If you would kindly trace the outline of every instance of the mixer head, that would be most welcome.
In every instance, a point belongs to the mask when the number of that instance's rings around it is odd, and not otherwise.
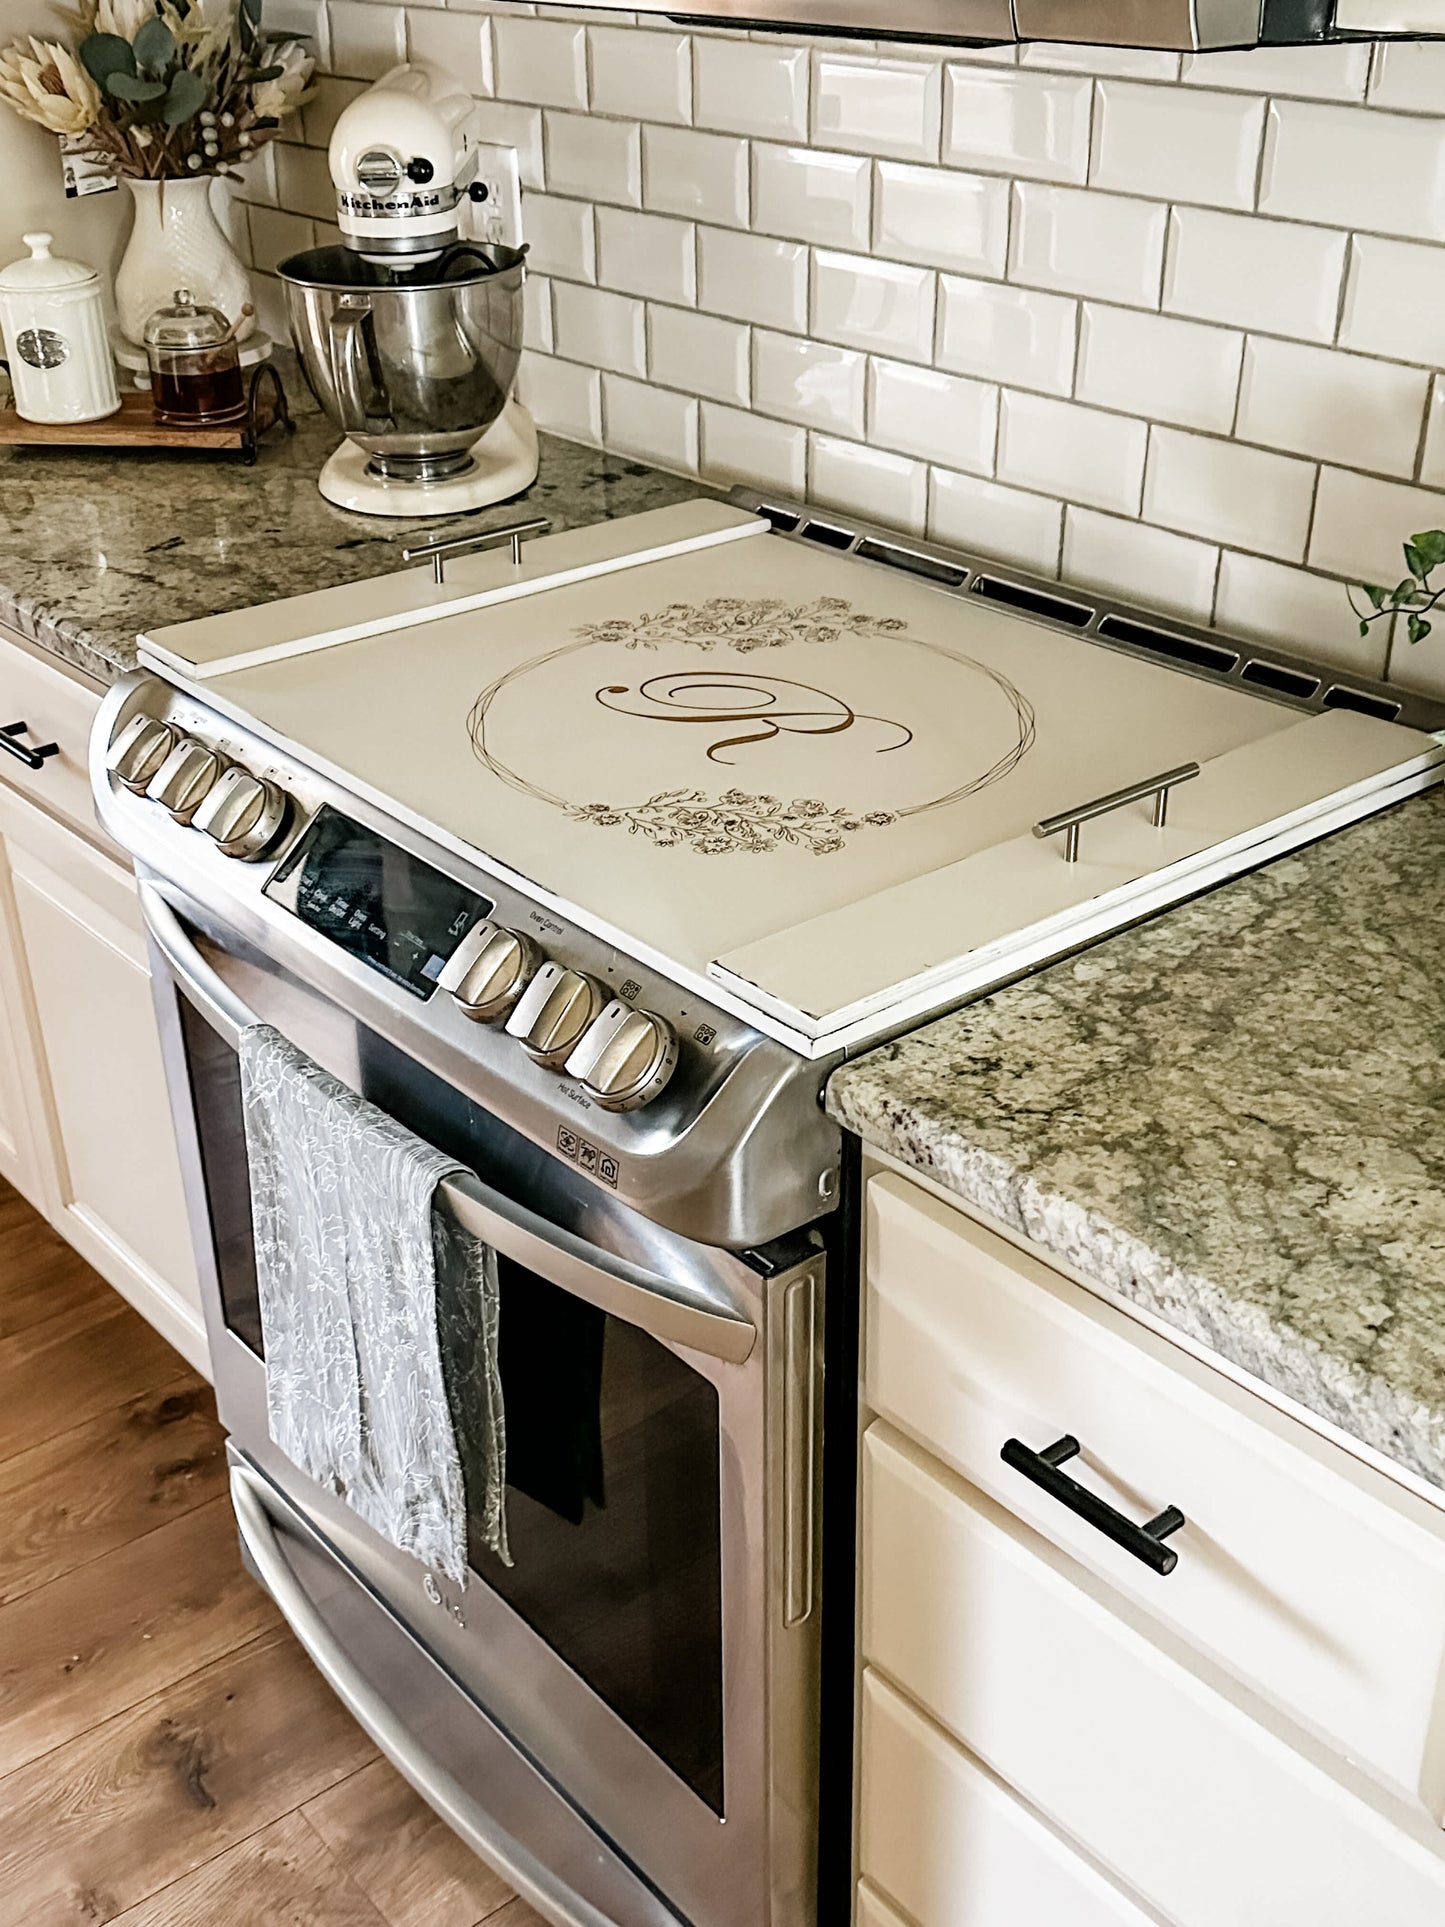
[[[329,146],[329,164],[338,199],[338,222],[347,245],[373,260],[426,259],[458,238],[460,212],[477,168],[476,104],[451,78],[425,63],[405,63],[390,70],[340,114]]]

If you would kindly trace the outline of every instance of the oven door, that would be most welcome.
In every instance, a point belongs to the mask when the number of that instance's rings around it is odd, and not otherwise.
[[[141,884],[222,1421],[232,1435],[238,1519],[254,1565],[327,1675],[409,1779],[553,1921],[641,1927],[682,1918],[698,1927],[790,1927],[813,1920],[816,1759],[816,1596],[823,1254],[810,1250],[774,1271],[666,1232],[598,1191],[315,991],[195,927],[199,914],[153,879]],[[499,1255],[511,1569],[472,1538],[468,1585],[456,1589],[395,1549],[283,1456],[269,1439],[236,1042],[245,1025],[268,1021],[329,1071],[468,1167],[446,1190],[445,1207]],[[285,1558],[287,1519],[297,1519],[468,1697],[477,1717],[528,1761],[536,1779],[535,1813],[517,1818],[517,1761],[505,1778],[506,1825],[487,1786],[460,1787],[469,1805],[459,1822],[455,1773],[431,1760],[408,1721],[400,1664],[391,1694],[384,1665],[350,1678],[331,1589],[306,1583],[316,1558]],[[586,1848],[560,1844],[559,1795]]]

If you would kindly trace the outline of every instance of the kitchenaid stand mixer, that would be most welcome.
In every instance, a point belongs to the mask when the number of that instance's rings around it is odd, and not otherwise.
[[[512,391],[521,350],[523,250],[464,239],[462,224],[485,190],[477,180],[476,103],[437,69],[418,63],[396,67],[342,112],[331,140],[329,158],[344,246],[305,251],[280,263],[291,329],[305,377],[326,413],[348,437],[329,459],[318,480],[322,495],[340,506],[367,514],[420,517],[468,512],[517,495],[536,478],[538,459],[535,427]]]

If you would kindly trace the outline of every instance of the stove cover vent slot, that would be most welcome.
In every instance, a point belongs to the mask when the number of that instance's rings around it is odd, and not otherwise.
[[[1251,659],[1241,671],[1241,680],[1301,700],[1310,700],[1319,690],[1319,678],[1270,662]]]
[[[990,600],[1076,628],[1085,628],[1093,618],[1093,610],[1032,588],[981,574],[972,583],[970,592]]]
[[[852,545],[855,537],[851,532],[823,522],[810,519],[798,532],[803,539],[837,550],[848,550]]]
[[[862,559],[872,561],[916,575],[923,579],[952,587],[961,586],[967,579],[967,571],[927,556],[870,538],[860,541],[856,554]]]
[[[774,530],[784,533],[790,533],[797,529],[801,518],[795,512],[767,504],[761,504],[756,513],[768,521]]]
[[[1327,689],[1322,699],[1323,707],[1349,710],[1393,722],[1401,714],[1402,704],[1341,685],[1334,685]]]
[[[1107,614],[1098,624],[1097,634],[1102,638],[1123,643],[1155,655],[1225,675],[1232,673],[1240,658],[1232,651],[1135,621]]]

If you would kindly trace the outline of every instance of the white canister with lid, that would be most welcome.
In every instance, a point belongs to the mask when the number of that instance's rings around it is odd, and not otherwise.
[[[0,270],[0,314],[16,408],[22,418],[41,423],[69,423],[99,419],[114,413],[120,405],[99,280],[94,270],[79,262],[52,257],[49,233],[28,233],[22,237],[31,255]]]

